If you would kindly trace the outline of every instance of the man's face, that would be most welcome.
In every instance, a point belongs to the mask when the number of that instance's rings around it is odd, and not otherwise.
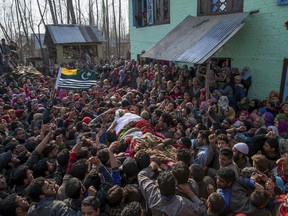
[[[24,130],[20,130],[16,132],[16,136],[17,140],[24,140],[25,138],[25,131]]]
[[[264,151],[268,153],[273,152],[274,152],[274,149],[272,148],[271,147],[266,141],[265,144],[263,146]]]
[[[44,185],[42,187],[42,191],[45,196],[52,196],[56,194],[57,192],[55,186],[56,185],[48,181],[45,181]]]
[[[50,153],[49,157],[54,158],[56,158],[58,154],[58,152],[59,152],[57,148],[54,148]]]
[[[217,188],[226,189],[224,188],[229,188],[231,184],[232,183],[230,183],[226,181],[222,178],[219,176],[217,176],[216,179]]]
[[[94,209],[90,206],[82,206],[81,208],[82,216],[98,216],[100,211],[99,207],[97,210]]]
[[[174,109],[174,105],[171,103],[170,103],[166,106],[166,110],[169,112],[172,112]]]
[[[177,129],[175,133],[174,134],[174,138],[178,140],[179,139],[183,136],[182,135],[181,129]]]
[[[221,167],[224,167],[232,163],[232,159],[229,159],[227,156],[223,155],[220,154],[219,157],[219,163]]]
[[[20,161],[17,157],[17,155],[16,154],[12,154],[11,161],[11,162],[13,165],[11,166],[13,166],[19,163]]]
[[[239,151],[234,147],[232,148],[233,154],[233,158],[234,162],[237,162],[239,160],[240,156],[239,155]]]
[[[218,148],[221,149],[225,147],[228,147],[228,145],[224,140],[218,139],[217,145],[218,143]]]
[[[5,175],[0,174],[0,190],[4,190],[7,189],[7,185],[6,180],[4,176]]]
[[[18,205],[21,209],[23,212],[28,212],[30,206],[29,205],[28,201],[22,197],[17,195],[16,197],[16,201]]]
[[[28,179],[29,185],[34,178],[33,175],[33,171],[28,169],[26,173],[26,178]]]
[[[160,119],[159,118],[155,112],[152,113],[152,118],[156,120]]]
[[[199,132],[197,136],[197,141],[199,145],[203,144],[203,141],[202,136]]]
[[[165,96],[165,95],[162,91],[159,95],[160,100],[166,97]]]
[[[230,124],[225,120],[223,120],[221,124],[221,125],[224,129],[228,129],[230,126]]]
[[[164,126],[164,122],[162,118],[163,117],[160,117],[158,122],[158,126],[163,127]]]
[[[199,125],[198,124],[194,126],[192,132],[194,135],[198,134],[199,130]]]

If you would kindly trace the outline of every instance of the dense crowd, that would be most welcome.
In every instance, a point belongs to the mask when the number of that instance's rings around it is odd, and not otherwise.
[[[288,177],[288,142],[286,138],[288,125],[288,103],[280,100],[278,92],[273,91],[264,100],[248,98],[249,89],[252,84],[252,70],[248,67],[239,70],[230,66],[228,61],[220,62],[212,62],[209,70],[204,66],[189,67],[185,64],[181,67],[167,62],[156,63],[152,62],[116,59],[110,62],[106,61],[99,65],[89,64],[80,61],[75,65],[62,65],[67,68],[86,67],[100,74],[96,85],[87,90],[76,90],[54,89],[59,66],[52,67],[44,66],[38,68],[44,76],[24,76],[3,75],[1,79],[0,92],[0,216],[25,215],[62,215],[108,215],[112,216],[161,215],[245,215],[249,216],[288,215],[288,203],[286,198]]]

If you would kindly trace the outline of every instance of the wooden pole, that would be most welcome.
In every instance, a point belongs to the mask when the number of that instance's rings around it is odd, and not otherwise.
[[[211,62],[209,59],[207,62],[206,70],[205,83],[206,96],[206,100],[207,102],[210,96],[209,82],[210,72]]]

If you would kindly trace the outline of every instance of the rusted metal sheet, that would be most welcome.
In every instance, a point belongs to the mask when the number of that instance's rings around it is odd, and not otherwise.
[[[237,13],[233,14],[212,16],[204,16],[198,17],[188,16],[170,32],[158,42],[149,50],[145,52],[142,56],[143,57],[162,60],[174,61],[198,64],[204,63],[208,59],[230,39],[235,34],[243,27],[245,18],[250,14],[248,13]]]
[[[46,28],[49,33],[50,34],[54,44],[61,44],[82,43],[100,43],[105,42],[105,40],[101,33],[98,29],[97,26],[92,26],[72,25],[47,25]]]

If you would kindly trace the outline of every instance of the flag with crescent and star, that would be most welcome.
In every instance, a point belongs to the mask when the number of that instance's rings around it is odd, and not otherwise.
[[[86,69],[72,69],[60,68],[56,82],[55,89],[88,89],[95,85],[99,74],[92,70]]]

